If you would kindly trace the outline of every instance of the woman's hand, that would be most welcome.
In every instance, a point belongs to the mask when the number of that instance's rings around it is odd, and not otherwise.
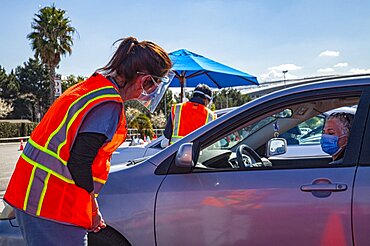
[[[90,193],[92,205],[92,227],[88,229],[89,232],[93,232],[95,233],[106,227],[106,225],[99,210],[98,204],[95,197],[94,192]]]
[[[95,233],[106,227],[106,225],[99,210],[98,209],[95,211],[93,211],[92,218],[92,227],[89,229],[88,230],[89,232],[93,232]]]

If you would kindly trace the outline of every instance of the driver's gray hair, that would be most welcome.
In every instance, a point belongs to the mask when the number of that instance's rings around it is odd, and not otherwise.
[[[349,135],[352,125],[354,117],[354,115],[350,113],[341,112],[337,113],[332,113],[327,119],[327,120],[332,119],[338,119],[342,124],[344,128],[343,129],[343,133],[347,135]]]

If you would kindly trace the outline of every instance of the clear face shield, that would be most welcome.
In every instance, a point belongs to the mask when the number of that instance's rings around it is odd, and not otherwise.
[[[150,75],[151,79],[152,80],[147,80],[142,82],[142,92],[140,96],[136,99],[138,101],[152,113],[153,113],[167,90],[171,82],[175,75],[175,73],[174,72],[170,70],[164,77],[160,77],[144,73],[138,72],[138,74],[149,75]]]

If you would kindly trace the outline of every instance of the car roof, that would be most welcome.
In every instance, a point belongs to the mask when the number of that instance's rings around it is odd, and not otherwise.
[[[344,106],[346,107],[342,107],[331,110],[324,113],[322,113],[326,116],[328,116],[332,114],[333,113],[347,113],[355,115],[357,107],[356,109],[356,107],[352,107]]]
[[[218,117],[222,116],[227,113],[239,107],[228,107],[230,108],[226,108],[215,110],[215,113],[217,116]]]

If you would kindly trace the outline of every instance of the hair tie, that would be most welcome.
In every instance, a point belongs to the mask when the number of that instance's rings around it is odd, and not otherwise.
[[[135,41],[133,41],[130,46],[126,54],[129,55],[129,54],[134,46],[135,45]],[[137,41],[136,40],[136,42],[137,42]]]

